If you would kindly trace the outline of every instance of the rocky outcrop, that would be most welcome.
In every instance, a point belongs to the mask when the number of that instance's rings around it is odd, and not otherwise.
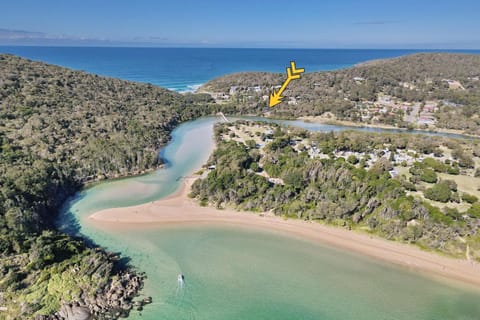
[[[84,297],[84,303],[89,309],[93,317],[97,319],[116,319],[120,317],[127,317],[130,311],[136,307],[137,309],[145,304],[144,299],[138,299],[134,300],[143,286],[144,274],[138,275],[126,272],[125,271],[117,280],[113,281],[100,292],[99,292],[93,297]]]
[[[91,319],[91,315],[90,311],[87,307],[83,306],[78,306],[76,305],[64,304],[58,313],[62,318],[69,320],[87,320]]]
[[[79,320],[102,319],[115,319],[128,317],[131,310],[143,310],[144,305],[152,302],[152,297],[139,297],[139,292],[143,287],[143,283],[145,278],[145,274],[137,274],[130,272],[124,272],[119,275],[118,279],[112,281],[102,289],[97,291],[93,296],[83,293],[78,301],[63,304],[58,312],[49,316],[37,316],[34,320]]]

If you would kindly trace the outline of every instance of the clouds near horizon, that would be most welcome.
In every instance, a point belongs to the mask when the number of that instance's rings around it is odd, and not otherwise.
[[[447,1],[443,0],[404,0],[400,2],[373,0],[366,1],[346,0],[327,1],[301,0],[294,2],[282,0],[227,2],[218,0],[190,1],[186,0],[164,1],[144,0],[133,3],[126,0],[85,0],[78,2],[51,0],[38,1],[28,0],[19,0],[4,3],[0,12],[0,45],[44,45],[173,46],[247,47],[362,48],[455,48],[480,49],[480,21],[477,14],[480,10],[480,2],[472,0]]]

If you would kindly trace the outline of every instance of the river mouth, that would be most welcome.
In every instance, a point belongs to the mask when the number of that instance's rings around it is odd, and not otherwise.
[[[474,319],[480,312],[478,304],[479,293],[416,275],[406,270],[366,258],[352,253],[267,231],[261,231],[235,226],[207,224],[176,224],[157,226],[139,226],[119,229],[97,228],[97,239],[131,258],[132,263],[146,272],[148,277],[144,294],[154,296],[154,302],[141,313],[133,312],[132,319],[376,319]],[[180,273],[185,275],[185,284],[180,287],[176,276]]]
[[[216,118],[203,118],[180,125],[173,133],[173,139],[163,152],[168,164],[166,168],[144,176],[103,183],[82,191],[76,198],[67,204],[60,221],[64,231],[75,224],[77,233],[108,249],[131,259],[131,263],[148,276],[144,294],[153,296],[154,300],[141,314],[133,312],[131,317],[142,319],[243,319],[248,318],[283,319],[477,319],[480,312],[478,304],[480,293],[422,277],[402,269],[343,251],[275,233],[226,225],[200,224],[185,224],[109,227],[87,221],[89,215],[103,209],[135,205],[150,202],[164,197],[176,191],[182,182],[177,178],[187,176],[206,162],[213,148],[213,125]],[[179,273],[185,274],[185,286],[180,289],[177,277]]]

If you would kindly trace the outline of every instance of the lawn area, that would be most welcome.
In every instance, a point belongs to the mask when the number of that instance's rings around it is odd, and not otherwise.
[[[472,177],[473,176],[457,175],[451,175],[443,173],[439,173],[437,176],[443,180],[452,180],[456,182],[458,187],[458,190],[462,192],[466,192],[479,198],[480,198],[480,191],[477,190],[480,186],[480,178]]]

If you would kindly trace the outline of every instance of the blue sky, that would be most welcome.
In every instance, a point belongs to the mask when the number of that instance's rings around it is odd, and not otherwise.
[[[30,1],[20,0],[6,1],[0,7],[0,44],[88,45],[168,46],[247,47],[326,48],[456,48],[480,49],[480,0],[430,0],[372,1],[350,0],[322,1],[300,0],[296,1],[246,0],[229,1],[205,0],[188,1],[184,0],[161,1],[145,0],[128,1],[120,0],[92,0],[72,1],[56,0]]]

